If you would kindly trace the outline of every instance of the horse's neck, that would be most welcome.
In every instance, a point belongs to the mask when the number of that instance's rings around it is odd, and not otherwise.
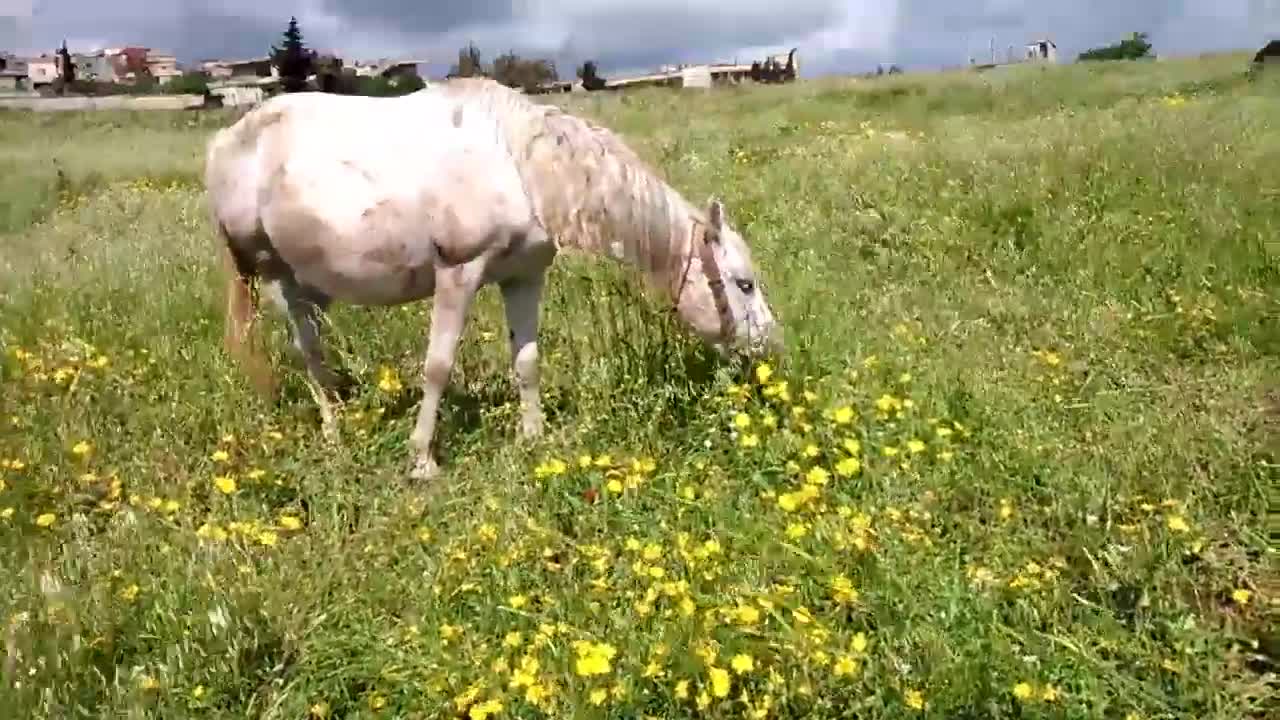
[[[651,170],[614,135],[557,109],[539,109],[512,148],[540,221],[560,246],[621,261],[643,272],[654,283],[665,287],[687,261],[693,211],[686,201]]]

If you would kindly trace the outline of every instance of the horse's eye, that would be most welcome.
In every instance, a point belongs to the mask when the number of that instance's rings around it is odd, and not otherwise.
[[[736,284],[740,291],[745,294],[750,294],[754,289],[754,284],[752,280],[744,278],[736,279]]]

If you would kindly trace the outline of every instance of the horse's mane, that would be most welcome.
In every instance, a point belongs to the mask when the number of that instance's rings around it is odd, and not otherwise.
[[[464,114],[472,107],[486,111],[496,123],[520,173],[541,222],[560,247],[609,256],[634,264],[656,283],[666,288],[688,257],[689,220],[703,221],[702,215],[612,131],[549,104],[541,104],[490,79],[454,79],[438,87],[461,102]]]

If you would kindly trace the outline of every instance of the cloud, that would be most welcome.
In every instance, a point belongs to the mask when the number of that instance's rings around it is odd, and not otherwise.
[[[428,72],[442,75],[456,59],[458,48],[474,40],[487,60],[508,49],[554,59],[564,76],[585,59],[595,59],[604,73],[649,69],[661,63],[752,59],[798,46],[803,74],[871,69],[879,62],[922,68],[964,64],[969,57],[987,57],[993,36],[998,52],[1044,35],[1055,39],[1065,60],[1087,48],[1114,42],[1134,30],[1149,32],[1158,52],[1180,54],[1214,50],[1255,48],[1280,31],[1280,0],[815,0],[740,0],[728,6],[721,0],[143,0],[0,0],[0,43],[23,50],[53,51],[65,37],[75,51],[94,45],[139,44],[175,52],[181,60],[262,55],[278,40],[291,14],[298,18],[308,46],[354,58],[410,56],[428,59]]]

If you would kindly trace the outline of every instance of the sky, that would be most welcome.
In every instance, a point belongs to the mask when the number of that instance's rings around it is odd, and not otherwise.
[[[651,70],[663,63],[749,61],[798,47],[802,76],[873,71],[878,64],[897,64],[908,70],[935,69],[989,59],[992,39],[1001,57],[1008,49],[1047,36],[1058,45],[1060,59],[1069,60],[1082,50],[1118,41],[1134,30],[1147,32],[1159,55],[1182,55],[1225,50],[1254,50],[1280,35],[1280,0],[109,0],[0,0],[0,50],[50,52],[65,40],[73,52],[123,45],[140,45],[175,53],[181,62],[266,55],[293,15],[297,17],[307,46],[351,59],[402,57],[424,60],[428,76],[443,76],[466,42],[475,42],[486,62],[506,50],[555,60],[562,77],[570,77],[583,60],[594,59],[602,75]]]

